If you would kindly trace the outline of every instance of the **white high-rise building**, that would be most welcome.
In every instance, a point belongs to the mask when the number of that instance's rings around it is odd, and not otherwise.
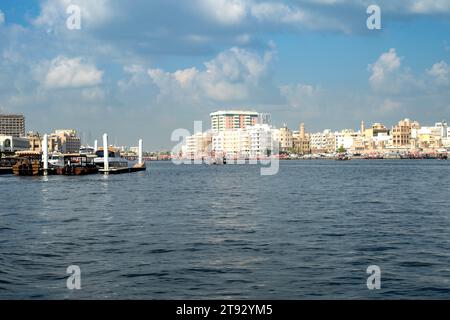
[[[259,124],[252,127],[247,128],[249,133],[250,141],[250,158],[264,157],[272,154],[274,149],[274,143],[278,143],[278,141],[274,141],[272,137],[272,129],[269,125],[265,124]]]

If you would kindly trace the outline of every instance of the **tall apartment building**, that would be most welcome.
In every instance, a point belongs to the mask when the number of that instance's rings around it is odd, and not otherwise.
[[[260,121],[265,121],[262,119],[267,119],[267,115],[261,118],[259,112],[236,110],[228,110],[226,111],[218,111],[210,114],[211,122],[211,129],[214,131],[221,131],[231,129],[242,129],[246,127],[256,125]]]
[[[24,137],[25,135],[25,117],[22,115],[12,115],[0,114],[0,135],[3,135],[17,137]]]

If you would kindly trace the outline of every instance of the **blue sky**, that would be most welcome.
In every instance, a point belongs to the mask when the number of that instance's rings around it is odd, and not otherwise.
[[[57,128],[76,128],[89,143],[106,131],[120,144],[133,145],[138,138],[144,138],[147,149],[169,149],[175,144],[169,140],[171,132],[178,127],[192,130],[193,120],[204,120],[207,128],[209,113],[218,109],[241,108],[270,112],[276,126],[286,123],[295,130],[301,121],[312,131],[358,127],[361,120],[371,123],[381,121],[390,127],[401,118],[409,117],[428,125],[450,117],[450,0],[410,0],[388,1],[344,0],[195,0],[182,2],[173,0],[134,1],[100,0],[41,0],[23,1],[1,0],[0,8],[0,112],[21,112],[27,116],[27,129],[46,133]],[[366,26],[366,9],[371,4],[379,4],[382,14],[382,30],[368,30]],[[81,30],[68,30],[66,9],[71,3],[81,8]]]

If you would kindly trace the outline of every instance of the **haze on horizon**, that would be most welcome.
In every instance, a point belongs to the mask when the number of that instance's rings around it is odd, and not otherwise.
[[[363,0],[264,0],[197,0],[182,2],[171,0],[144,1],[34,0],[23,2],[3,0],[0,5],[0,113],[23,113],[27,120],[27,129],[46,133],[59,128],[73,128],[82,133],[82,138],[92,141],[104,132],[109,133],[113,142],[123,145],[136,145],[138,138],[143,138],[147,150],[171,149],[175,142],[170,141],[171,132],[178,127],[193,130],[193,120],[203,120],[205,129],[209,128],[209,112],[226,109],[245,109],[271,113],[273,124],[280,127],[283,123],[296,130],[300,122],[305,122],[308,132],[326,129],[358,128],[362,119],[368,124],[380,121],[389,127],[405,116],[426,125],[450,118],[450,0],[424,0],[376,1],[382,11],[382,30],[367,30],[367,7],[374,2]],[[71,3],[81,7],[81,30],[69,30],[66,25],[67,8]]]

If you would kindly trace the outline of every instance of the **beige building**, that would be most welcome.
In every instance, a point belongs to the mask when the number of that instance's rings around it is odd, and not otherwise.
[[[211,152],[212,144],[212,136],[210,132],[199,132],[195,134],[186,138],[184,154],[185,157],[191,159],[199,159],[204,158],[210,156]]]
[[[413,136],[412,135],[413,129],[420,129],[420,124],[416,121],[412,121],[409,119],[405,119],[398,122],[398,124],[393,127],[391,132],[392,136],[392,145],[397,148],[400,147],[414,147],[416,142],[412,140]]]
[[[35,132],[29,132],[27,135],[27,139],[28,137],[30,147],[30,151],[37,152],[42,152],[42,138],[39,133]]]
[[[240,157],[247,157],[249,153],[250,147],[250,141],[249,132],[245,129],[236,129],[230,130],[226,130],[220,131],[214,134],[212,138],[212,151],[215,156],[225,156],[229,158]]]
[[[310,139],[310,148],[312,153],[332,153],[336,151],[335,146],[335,137],[334,133],[330,131],[332,130],[327,129],[322,132],[314,133],[313,133],[309,135]]]
[[[279,129],[273,129],[272,132],[272,138],[275,143],[276,140],[279,144],[279,151],[284,152],[288,152],[292,150],[294,146],[293,137],[293,132],[288,128],[286,124],[281,128]]]
[[[49,152],[72,153],[78,153],[80,149],[81,145],[81,141],[77,134],[76,130],[70,129],[66,129],[62,130],[55,130],[49,137]]]
[[[312,153],[311,152],[310,145],[310,138],[308,134],[306,132],[304,123],[301,123],[299,127],[299,133],[294,136],[293,134],[293,147],[296,152],[301,155],[308,154]]]

